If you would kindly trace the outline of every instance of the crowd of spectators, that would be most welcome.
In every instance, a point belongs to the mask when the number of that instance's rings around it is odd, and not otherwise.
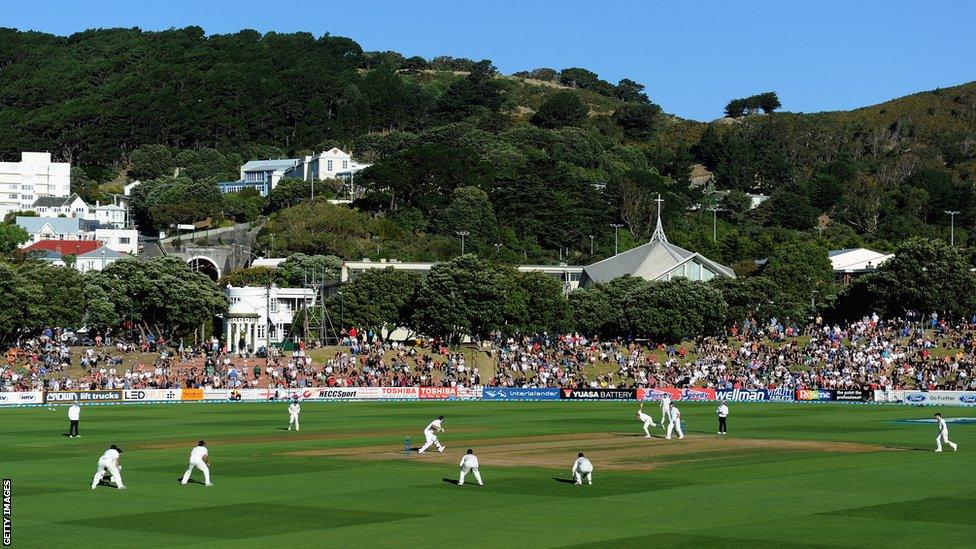
[[[882,320],[876,316],[844,325],[828,325],[820,319],[804,327],[772,320],[763,324],[749,320],[721,337],[706,337],[679,345],[650,345],[645,342],[589,338],[576,334],[499,337],[477,343],[473,353],[454,352],[432,341],[407,346],[351,330],[329,356],[313,362],[303,345],[287,353],[274,348],[260,358],[246,351],[231,354],[215,339],[199,346],[144,336],[131,341],[107,335],[97,335],[80,348],[63,332],[53,329],[20,342],[9,350],[0,369],[0,391],[84,389],[205,388],[277,388],[383,386],[466,386],[619,388],[624,387],[671,387],[829,389],[921,389],[976,390],[976,326],[968,323],[953,325],[944,321]],[[482,380],[482,369],[492,373]]]

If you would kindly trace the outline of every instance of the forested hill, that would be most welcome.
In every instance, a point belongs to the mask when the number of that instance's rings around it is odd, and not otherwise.
[[[956,242],[964,244],[976,221],[976,120],[973,84],[922,93],[859,110],[805,115],[774,112],[780,101],[769,92],[729,103],[735,117],[704,124],[665,115],[653,102],[654,88],[667,82],[605,81],[586,68],[534,69],[500,76],[490,62],[444,57],[429,60],[386,52],[365,52],[354,40],[338,37],[254,32],[208,36],[198,27],[157,32],[128,29],[92,30],[66,37],[0,28],[0,158],[15,159],[21,150],[45,150],[76,165],[75,189],[96,199],[110,181],[139,178],[146,182],[133,206],[144,231],[205,218],[249,219],[262,211],[273,215],[267,230],[277,235],[278,252],[332,253],[349,258],[376,256],[423,260],[445,258],[457,252],[457,231],[470,231],[466,249],[520,261],[583,263],[613,253],[613,223],[621,223],[621,249],[647,238],[653,226],[653,197],[662,192],[670,240],[743,270],[785,243],[815,238],[827,248],[869,245],[885,250],[911,235],[948,236],[948,210],[956,210]],[[300,185],[287,185],[269,200],[216,194],[214,181],[236,177],[239,164],[249,159],[301,154],[336,146],[351,150],[358,159],[376,164],[357,179],[367,191],[352,210],[319,203],[295,204],[306,192]],[[745,192],[768,194],[772,198],[752,211]],[[715,241],[708,206],[721,195]]]

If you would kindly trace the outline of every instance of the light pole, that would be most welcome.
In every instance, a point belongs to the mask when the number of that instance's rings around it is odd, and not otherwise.
[[[499,243],[494,244],[494,245],[496,253],[496,257],[499,253],[500,247],[502,245]]]
[[[710,208],[713,213],[713,242],[717,242],[717,211],[719,210],[718,205],[718,195],[719,191],[714,190],[710,193],[713,199],[712,207]]]
[[[471,233],[468,231],[456,231],[456,234],[460,236],[461,238],[461,255],[465,255],[465,237],[469,235]]]
[[[592,257],[594,250],[594,235],[589,235],[590,243],[590,254]]]
[[[618,229],[624,226],[621,224],[611,224],[610,226],[614,228],[614,237],[615,241],[614,250],[614,255],[618,255],[618,246],[619,242],[618,237]]]
[[[959,211],[948,210],[944,212],[950,215],[951,222],[950,237],[950,245],[954,248],[954,216],[960,213]]]

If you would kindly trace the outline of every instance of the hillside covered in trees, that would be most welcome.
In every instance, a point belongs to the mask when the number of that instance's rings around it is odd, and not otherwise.
[[[757,259],[771,257],[779,248],[812,241],[827,249],[866,245],[886,251],[913,236],[948,238],[950,210],[957,211],[955,240],[964,247],[976,223],[976,84],[925,92],[855,111],[808,114],[776,112],[780,99],[761,89],[756,96],[730,102],[731,117],[705,123],[670,117],[653,103],[654,89],[668,82],[606,81],[585,68],[538,68],[508,76],[499,74],[488,60],[406,58],[394,52],[366,52],[350,38],[248,31],[208,36],[198,27],[156,32],[127,29],[93,30],[66,37],[0,28],[0,158],[13,159],[23,150],[50,150],[58,160],[73,162],[75,191],[93,200],[128,178],[144,181],[133,201],[134,214],[145,232],[206,218],[244,220],[270,215],[262,241],[267,247],[275,234],[275,252],[420,260],[444,259],[459,253],[458,231],[469,231],[465,249],[510,262],[591,262],[614,252],[613,223],[622,223],[620,249],[645,241],[654,227],[654,197],[660,192],[666,200],[665,223],[671,241],[750,273]],[[351,208],[306,199],[309,190],[300,182],[287,182],[268,199],[246,194],[220,196],[213,183],[238,176],[238,166],[248,159],[300,155],[336,146],[352,151],[355,158],[375,164],[356,179],[365,191]],[[751,210],[747,193],[767,194],[771,199]],[[340,189],[328,185],[315,194],[325,199]],[[718,207],[715,239],[710,207]]]

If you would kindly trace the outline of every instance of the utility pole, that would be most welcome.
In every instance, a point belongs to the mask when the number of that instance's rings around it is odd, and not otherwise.
[[[959,211],[948,210],[944,212],[950,215],[951,222],[950,237],[950,245],[954,248],[954,219],[955,215],[959,214]]]
[[[590,255],[592,256],[594,252],[594,235],[589,235],[590,243]]]
[[[614,240],[615,244],[614,247],[614,255],[618,255],[618,244],[619,246],[618,231],[624,225],[620,224],[611,224],[610,226],[614,228]]]
[[[465,237],[469,235],[471,233],[468,231],[458,231],[455,233],[461,237],[461,255],[465,255]]]

